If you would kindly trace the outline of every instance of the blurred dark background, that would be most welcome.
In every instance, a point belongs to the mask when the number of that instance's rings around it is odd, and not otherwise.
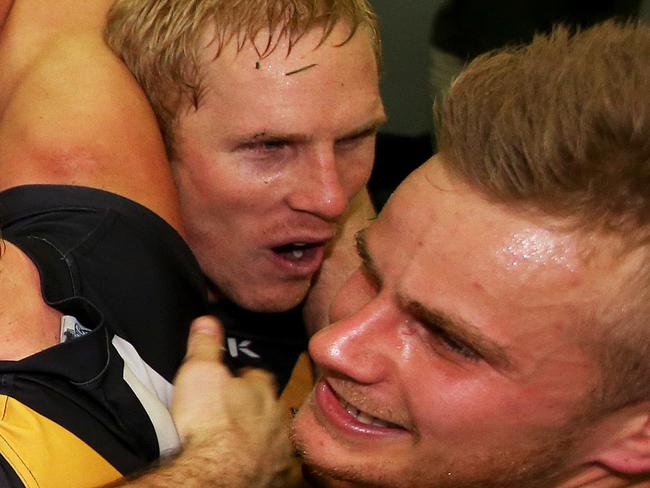
[[[611,17],[650,20],[650,0],[370,0],[380,18],[384,49],[384,66],[382,84],[382,92],[389,120],[378,136],[375,168],[369,183],[369,189],[376,206],[379,210],[401,180],[436,151],[432,134],[432,99],[443,97],[450,82],[468,61],[479,54],[503,46],[528,42],[536,32],[548,32],[554,24],[560,22],[574,26],[587,26]]]

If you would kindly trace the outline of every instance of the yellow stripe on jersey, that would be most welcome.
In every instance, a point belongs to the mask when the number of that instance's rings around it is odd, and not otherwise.
[[[121,474],[100,455],[80,439],[64,428],[14,399],[5,395],[0,395],[0,453],[7,461],[27,488],[87,488],[99,486],[121,478]]]

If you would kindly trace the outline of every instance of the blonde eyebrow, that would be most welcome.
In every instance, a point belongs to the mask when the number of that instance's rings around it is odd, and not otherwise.
[[[419,302],[400,298],[405,309],[411,313],[433,331],[439,331],[475,350],[484,360],[497,368],[509,371],[513,370],[514,366],[504,347],[486,336],[477,327],[458,316],[454,316],[440,310],[428,307]]]
[[[366,238],[367,234],[367,227],[355,233],[355,238],[357,253],[361,259],[365,274],[378,286],[381,287],[383,283],[382,277],[369,251]]]
[[[415,300],[411,300],[398,295],[399,304],[431,330],[441,332],[473,349],[487,362],[499,369],[509,371],[513,370],[514,366],[505,348],[493,340],[487,337],[474,325],[461,318],[427,306]],[[355,234],[357,252],[362,260],[365,273],[380,287],[383,282],[383,278],[370,252],[367,242],[367,227]]]
[[[269,130],[264,130],[260,132],[239,135],[234,138],[237,142],[249,143],[260,142],[285,142],[290,144],[297,143],[307,143],[312,140],[311,136],[302,133],[286,132],[288,133],[276,132]],[[385,117],[380,117],[354,130],[338,139],[337,141],[362,137],[376,132],[385,121]]]
[[[376,133],[382,125],[386,124],[387,118],[385,115],[380,117],[345,135],[337,139],[338,141],[345,140],[353,139]]]

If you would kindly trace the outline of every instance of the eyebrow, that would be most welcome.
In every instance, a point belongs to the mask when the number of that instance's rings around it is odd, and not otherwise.
[[[402,307],[421,321],[429,328],[434,331],[440,331],[452,338],[461,342],[474,350],[487,362],[500,369],[511,371],[514,366],[504,347],[487,337],[475,326],[460,317],[426,306],[420,302],[403,297],[398,295],[398,299]],[[379,286],[383,285],[383,278],[369,250],[367,243],[367,227],[355,234],[357,252],[362,261],[365,272],[369,278]]]
[[[505,349],[499,344],[485,336],[478,328],[459,317],[448,314],[442,311],[428,307],[417,301],[405,300],[400,297],[403,307],[434,331],[441,331],[454,339],[459,341],[475,350],[485,361],[500,369],[513,370],[514,366]]]
[[[304,134],[298,133],[283,133],[268,131],[263,131],[243,136],[239,139],[246,142],[271,141],[285,141],[289,143],[305,143],[310,141],[310,137]],[[337,139],[338,141],[357,138],[372,134],[378,131],[379,127],[385,123],[387,119],[386,116],[381,116],[343,136]]]
[[[387,115],[383,115],[377,118],[366,124],[354,130],[350,133],[338,138],[337,137],[337,141],[347,140],[351,140],[357,138],[363,137],[377,132],[381,126],[385,124],[387,120]]]
[[[371,255],[368,249],[367,240],[367,232],[368,228],[366,227],[355,234],[356,249],[357,253],[361,259],[365,274],[377,285],[379,286],[383,285],[383,280]]]

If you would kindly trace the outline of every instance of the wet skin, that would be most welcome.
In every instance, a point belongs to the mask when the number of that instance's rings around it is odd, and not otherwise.
[[[436,157],[416,171],[399,188],[374,224],[360,235],[358,249],[365,263],[349,280],[334,300],[331,315],[335,323],[312,338],[309,351],[323,373],[311,396],[296,418],[293,436],[311,464],[332,476],[394,487],[535,486],[556,476],[567,476],[585,461],[595,447],[581,437],[589,393],[600,377],[583,331],[576,326],[598,303],[611,298],[609,285],[625,282],[609,261],[592,255],[588,266],[581,256],[578,236],[556,229],[552,220],[534,219],[488,202],[471,188],[451,179]]]

